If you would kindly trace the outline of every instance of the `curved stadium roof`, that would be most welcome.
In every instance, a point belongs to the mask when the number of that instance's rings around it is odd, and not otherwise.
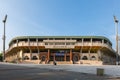
[[[9,44],[11,44],[13,42],[11,41],[23,39],[29,39],[27,38],[32,39],[39,38],[37,39],[50,38],[86,38],[99,39],[104,39],[108,41],[112,44],[110,40],[107,38],[103,36],[20,36],[16,37],[11,40]]]

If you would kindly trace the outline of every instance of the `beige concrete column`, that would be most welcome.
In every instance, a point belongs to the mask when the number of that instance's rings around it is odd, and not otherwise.
[[[80,61],[81,59],[81,50],[80,48],[79,59]]]
[[[93,39],[91,37],[90,41],[91,45],[90,44],[90,48],[88,52],[89,56],[89,61],[91,58],[91,54],[90,53],[93,43]]]
[[[19,59],[19,53],[17,51],[16,58],[17,56],[17,62]]]
[[[98,50],[97,53],[98,55],[96,59],[99,60],[100,60],[102,54],[100,50]]]
[[[66,53],[64,56],[64,61],[66,61]]]
[[[39,55],[40,57],[40,51],[38,45],[39,47],[38,41],[38,37],[36,40],[37,44],[38,56],[38,60],[40,59]]]
[[[55,60],[55,52],[54,54],[54,62]]]
[[[32,60],[32,50],[30,48],[30,60]]]
[[[38,48],[38,60],[40,60],[40,50]]]
[[[82,60],[82,47],[80,50],[80,60]]]
[[[18,48],[18,39],[16,42]]]
[[[91,37],[91,47],[93,45],[93,41]]]
[[[89,51],[89,61],[91,59],[91,55],[90,52],[93,45],[93,39],[91,37],[91,45]]]
[[[70,49],[70,61],[72,61],[72,49]]]
[[[88,52],[89,56],[89,59],[87,60],[90,60],[90,48]]]
[[[50,58],[50,49],[48,49],[48,59],[47,59],[49,62]]]
[[[104,43],[104,39],[102,39],[102,46]]]
[[[19,52],[19,56],[21,59],[22,61],[24,59],[24,55],[23,50],[20,50]]]
[[[28,44],[30,52],[30,60],[32,60],[32,51],[30,47],[30,39],[28,37]]]
[[[84,40],[82,37],[82,45],[83,47]]]
[[[30,46],[30,39],[28,37],[28,46]]]

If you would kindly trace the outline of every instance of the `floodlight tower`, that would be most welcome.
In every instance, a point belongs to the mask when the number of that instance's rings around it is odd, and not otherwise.
[[[5,38],[6,40],[5,31],[5,26],[7,18],[7,15],[5,15],[5,19],[3,21],[4,25],[4,29],[3,40],[3,62],[5,59]]]
[[[118,22],[119,22],[116,18],[116,16],[114,16],[114,20],[116,28],[116,65],[118,65],[118,60],[119,62],[118,58],[119,54],[118,53],[118,45],[119,47],[118,42]]]

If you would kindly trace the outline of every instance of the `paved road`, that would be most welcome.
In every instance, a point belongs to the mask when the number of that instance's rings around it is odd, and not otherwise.
[[[14,64],[10,64],[0,63],[0,80],[120,80],[120,79],[115,79],[114,77],[114,79],[108,76],[98,76],[91,74],[82,73],[78,72],[74,72],[61,70],[56,70],[43,68],[31,67],[24,66],[17,64],[19,65]],[[54,65],[51,65],[51,67],[53,66],[54,68]]]
[[[81,64],[83,65],[79,64],[62,64],[64,65],[60,64],[56,66],[54,66],[50,64],[44,64],[46,65],[40,64],[21,64],[19,65],[29,67],[44,68],[48,69],[61,70],[70,71],[74,72],[87,73],[92,74],[96,74],[98,68],[104,69],[104,74],[109,76],[116,77],[120,77],[120,65],[100,65],[102,66],[98,65],[89,65]]]

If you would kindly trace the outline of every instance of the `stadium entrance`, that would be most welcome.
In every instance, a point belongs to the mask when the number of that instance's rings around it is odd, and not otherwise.
[[[51,50],[50,55],[50,61],[70,61],[70,50]]]

